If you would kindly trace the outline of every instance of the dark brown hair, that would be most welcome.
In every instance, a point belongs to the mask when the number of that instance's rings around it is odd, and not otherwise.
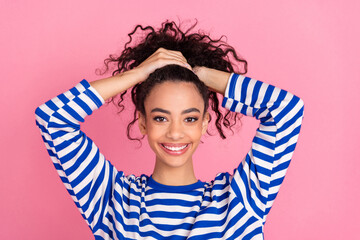
[[[175,22],[166,20],[157,32],[152,26],[147,26],[137,25],[132,32],[128,34],[130,40],[125,44],[124,49],[119,57],[110,54],[104,61],[106,68],[104,73],[109,70],[109,64],[115,64],[116,68],[112,73],[113,76],[120,73],[134,68],[138,66],[159,48],[180,51],[187,60],[191,67],[202,66],[228,72],[235,72],[229,57],[230,53],[236,62],[241,63],[243,70],[236,73],[243,74],[247,73],[247,61],[239,57],[234,49],[225,42],[221,40],[223,36],[216,40],[211,39],[208,35],[200,32],[196,33],[188,33],[195,27],[197,22],[185,31],[181,31],[181,25],[177,26]],[[236,120],[240,117],[237,113],[227,110],[225,115],[219,110],[219,100],[216,92],[210,91],[201,80],[200,81],[196,74],[187,68],[172,64],[155,70],[146,80],[133,86],[131,90],[131,98],[136,108],[133,115],[133,120],[127,125],[127,135],[130,140],[140,140],[130,136],[130,130],[133,124],[138,120],[137,115],[137,110],[145,115],[144,103],[145,99],[155,85],[167,81],[185,81],[194,83],[198,90],[204,100],[204,113],[210,105],[216,117],[215,124],[221,138],[225,139],[226,137],[222,129],[222,125],[229,129],[236,124]],[[142,40],[133,46],[129,46],[133,39],[132,37],[136,32],[138,28],[145,32],[150,31]],[[122,103],[127,90],[120,94],[120,100],[118,100],[117,105],[120,109],[119,113],[123,111],[124,107]],[[107,101],[115,103],[115,96]],[[211,113],[210,118],[209,122],[211,122]],[[211,134],[207,131],[210,136]]]

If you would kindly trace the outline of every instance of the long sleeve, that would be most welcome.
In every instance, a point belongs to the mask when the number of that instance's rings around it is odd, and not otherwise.
[[[222,106],[231,111],[241,113],[247,116],[255,117],[260,123],[252,142],[251,148],[239,165],[234,171],[230,181],[230,191],[245,207],[251,213],[265,224],[266,218],[271,208],[283,181],[297,142],[303,118],[304,106],[303,100],[287,91],[265,83],[236,73],[232,73],[229,78],[223,100]]]
[[[71,89],[44,103],[35,109],[36,125],[38,126],[49,155],[61,179],[76,205],[91,230],[95,233],[103,226],[103,220],[109,205],[109,199],[113,189],[114,179],[120,175],[123,176],[123,172],[117,172],[111,163],[100,153],[98,148],[94,143],[85,133],[80,130],[80,122],[84,122],[84,118],[103,105],[104,101],[97,91],[84,79]]]

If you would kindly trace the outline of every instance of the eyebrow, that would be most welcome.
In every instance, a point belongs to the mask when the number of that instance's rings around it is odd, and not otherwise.
[[[200,110],[196,108],[191,108],[187,109],[181,112],[181,114],[186,114],[192,112],[199,112],[200,114]],[[151,110],[151,114],[153,112],[160,112],[168,114],[170,114],[170,111],[160,108],[155,108]]]

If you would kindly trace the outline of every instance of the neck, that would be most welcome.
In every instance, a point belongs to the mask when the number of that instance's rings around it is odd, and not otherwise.
[[[189,164],[179,167],[172,167],[161,165],[157,160],[156,162],[152,176],[153,179],[157,182],[165,185],[178,186],[185,185],[189,185],[197,182],[198,181],[195,175],[192,162],[193,161],[189,161]]]

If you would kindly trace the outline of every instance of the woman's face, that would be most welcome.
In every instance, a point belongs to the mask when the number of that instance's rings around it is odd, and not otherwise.
[[[144,104],[145,106],[146,118],[141,114],[139,114],[139,125],[141,133],[147,136],[149,144],[155,153],[157,163],[165,167],[180,167],[188,164],[192,164],[192,156],[199,144],[202,135],[206,132],[209,118],[209,114],[207,111],[204,117],[204,102],[196,87],[193,83],[185,82],[177,82],[167,81],[155,86],[147,97]]]

